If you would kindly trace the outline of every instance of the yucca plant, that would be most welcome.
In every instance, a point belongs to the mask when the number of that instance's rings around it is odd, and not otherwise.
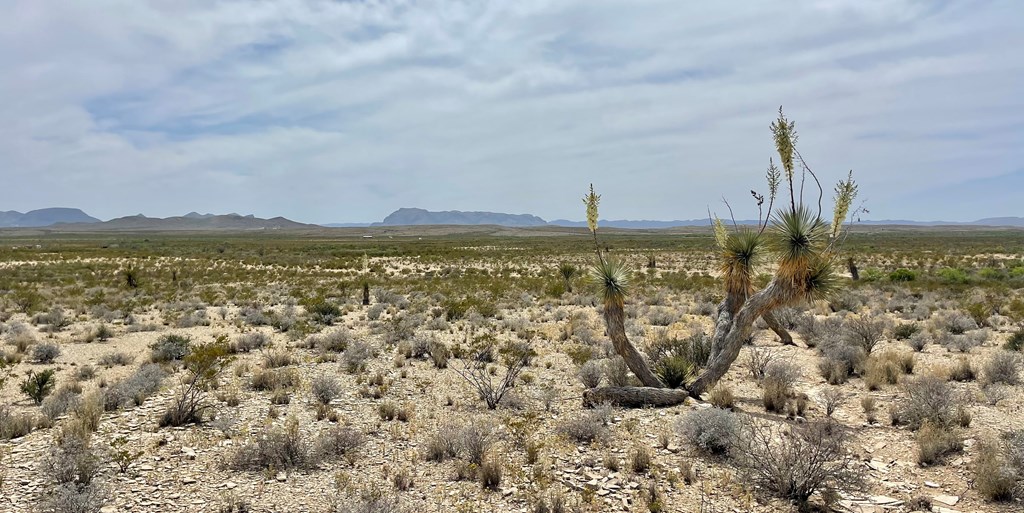
[[[762,317],[786,344],[793,340],[771,313],[774,309],[795,303],[823,298],[834,292],[839,283],[834,268],[838,258],[838,249],[845,235],[842,228],[857,194],[857,187],[850,174],[836,186],[831,224],[821,217],[822,190],[818,179],[797,150],[795,123],[787,119],[780,108],[777,120],[770,125],[782,167],[780,171],[771,160],[767,171],[768,193],[767,216],[760,214],[757,229],[735,227],[731,233],[721,220],[713,220],[714,233],[720,254],[720,269],[726,296],[717,310],[709,360],[703,371],[687,388],[690,395],[698,396],[718,381],[728,370],[751,333],[754,322]],[[616,350],[626,361],[631,371],[648,387],[678,386],[686,380],[672,373],[672,380],[663,368],[658,369],[665,379],[653,374],[644,360],[626,338],[622,323],[622,308],[625,298],[628,271],[622,264],[605,258],[597,241],[597,211],[600,198],[592,187],[583,201],[587,205],[588,225],[593,235],[598,261],[592,273],[603,292],[605,321]],[[601,395],[601,391],[587,391],[592,396],[636,405],[643,404],[670,404],[679,397],[651,392],[649,400],[641,394]],[[762,290],[756,290],[753,279],[758,262],[766,252],[774,256],[777,267],[771,280]],[[804,184],[810,180],[819,191],[816,208],[804,202]],[[782,182],[788,187],[789,205],[773,210]],[[765,196],[751,190],[760,212],[765,202]]]
[[[578,269],[570,263],[564,262],[559,265],[559,273],[563,280],[565,285],[566,292],[571,293],[573,292],[572,287],[572,279],[578,274]]]

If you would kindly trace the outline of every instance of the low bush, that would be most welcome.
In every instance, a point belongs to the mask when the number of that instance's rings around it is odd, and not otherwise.
[[[146,364],[141,367],[132,375],[105,388],[103,392],[103,399],[104,409],[109,411],[141,405],[145,400],[160,390],[166,374],[158,364]]]
[[[701,450],[716,455],[727,454],[734,443],[740,427],[736,416],[733,412],[715,408],[688,411],[676,424],[676,430],[682,437]]]
[[[862,482],[859,472],[854,469],[854,459],[846,450],[844,434],[840,427],[831,423],[810,423],[790,428],[790,434],[780,433],[780,428],[772,424],[761,424],[754,420],[746,423],[733,448],[734,460],[741,474],[748,481],[783,498],[792,500],[803,506],[816,491],[827,501],[837,498],[839,492],[848,492],[859,488]]]
[[[565,420],[557,427],[557,431],[564,436],[577,443],[591,443],[602,439],[608,435],[608,431],[602,418],[594,412],[586,412],[580,416],[569,418]]]
[[[998,502],[1005,502],[1013,500],[1015,495],[1020,494],[1021,489],[1017,482],[1024,478],[1024,465],[1016,465],[1008,455],[1005,446],[998,441],[992,440],[985,440],[978,444],[978,451],[974,461],[974,485],[979,494],[987,501]]]
[[[132,356],[124,352],[114,352],[105,354],[98,359],[98,364],[108,368],[116,366],[126,366],[132,364],[135,358]]]
[[[894,425],[906,425],[915,430],[920,429],[925,422],[929,422],[934,426],[942,428],[950,428],[959,423],[964,411],[963,401],[954,392],[948,383],[934,376],[929,376],[920,377],[906,383],[904,388],[905,396],[896,402],[891,412],[891,419]]]
[[[81,386],[68,386],[64,385],[57,392],[46,398],[42,403],[41,411],[51,422],[55,421],[59,417],[76,408],[80,400],[81,390]]]
[[[1020,376],[1022,365],[1022,358],[1020,354],[1004,350],[1001,350],[994,353],[985,363],[982,370],[982,375],[986,384],[995,384],[1016,385],[1020,383]]]
[[[600,364],[596,361],[591,360],[584,363],[578,370],[578,377],[585,387],[589,389],[598,387],[603,379],[603,370]]]
[[[32,360],[37,363],[46,364],[52,363],[60,356],[62,352],[58,344],[50,342],[44,342],[35,345],[32,350]]]
[[[35,417],[30,414],[20,414],[15,412],[9,407],[5,405],[0,405],[0,440],[8,440],[22,437],[32,432],[35,428],[37,424]]]
[[[189,337],[175,334],[168,334],[160,337],[157,341],[150,345],[151,353],[151,361],[155,363],[161,363],[175,361],[183,359],[190,352],[191,340]]]
[[[270,344],[270,337],[263,332],[255,331],[238,336],[229,348],[232,353],[246,353],[264,348]]]
[[[324,405],[328,404],[340,395],[341,391],[341,385],[337,378],[331,375],[319,375],[312,380],[311,387],[311,393],[314,399],[319,403]]]
[[[318,459],[310,441],[302,434],[296,419],[291,418],[285,427],[279,428],[268,426],[260,433],[247,443],[239,447],[227,460],[227,467],[236,470],[247,470],[254,471],[272,469],[279,471],[295,468],[309,469],[317,465]]]

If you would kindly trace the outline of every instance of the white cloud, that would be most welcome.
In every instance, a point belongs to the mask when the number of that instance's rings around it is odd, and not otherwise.
[[[982,203],[947,198],[934,212],[920,212],[921,203],[903,201],[918,191],[1019,171],[1024,153],[1024,63],[1015,48],[1024,47],[1024,34],[1015,25],[1024,10],[1011,0],[944,3],[907,0],[797,2],[783,11],[771,3],[595,2],[585,0],[497,2],[178,1],[113,1],[74,3],[23,0],[0,23],[0,96],[15,99],[0,106],[0,168],[4,173],[6,210],[69,204],[104,218],[129,214],[172,215],[190,211],[245,212],[319,222],[377,220],[398,207],[529,212],[548,218],[580,218],[578,198],[589,181],[604,193],[607,218],[698,218],[724,194],[742,214],[749,188],[758,186],[772,146],[766,128],[780,103],[799,124],[803,152],[829,183],[852,167],[874,216],[963,219],[1014,213],[1010,200]]]

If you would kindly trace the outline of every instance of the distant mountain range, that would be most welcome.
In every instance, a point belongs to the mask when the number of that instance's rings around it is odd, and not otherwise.
[[[40,227],[52,225],[58,223],[95,223],[101,221],[88,215],[80,209],[70,208],[46,208],[31,211],[24,213],[13,211],[0,212],[0,227]]]
[[[182,216],[163,218],[150,218],[141,214],[103,221],[88,215],[79,209],[67,208],[46,208],[23,213],[12,211],[0,212],[0,228],[50,228],[62,231],[198,231],[217,230],[228,231],[310,229],[326,227],[416,226],[431,225],[492,225],[510,227],[537,227],[546,226],[569,227],[585,227],[587,222],[558,219],[549,222],[531,214],[511,214],[491,212],[433,211],[417,208],[400,208],[377,223],[340,223],[317,225],[295,222],[282,217],[267,219],[258,218],[253,215],[217,214],[190,212]],[[1024,227],[1024,217],[993,217],[967,222],[893,220],[877,220],[857,221],[862,225],[951,226],[987,226]],[[599,225],[606,228],[651,229],[709,226],[709,219],[699,219],[663,221],[655,220],[600,220]],[[754,225],[757,220],[736,220],[737,224]]]

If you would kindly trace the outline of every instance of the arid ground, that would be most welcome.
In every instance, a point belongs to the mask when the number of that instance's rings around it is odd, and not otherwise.
[[[299,512],[562,511],[771,512],[823,507],[846,511],[1024,511],[1020,493],[1024,467],[1024,374],[1024,230],[857,229],[843,250],[858,268],[858,281],[846,274],[833,297],[776,311],[795,343],[787,346],[761,322],[724,379],[700,399],[663,409],[582,404],[585,388],[636,384],[606,336],[600,298],[586,278],[595,256],[583,230],[433,229],[330,230],[298,234],[66,234],[12,230],[0,236],[0,349],[6,378],[0,391],[0,511],[216,511]],[[656,370],[678,371],[678,357],[694,367],[681,375],[682,384],[700,369],[722,291],[711,233],[695,230],[608,233],[603,242],[633,269],[626,304],[626,332]],[[791,489],[809,486],[806,504]]]

